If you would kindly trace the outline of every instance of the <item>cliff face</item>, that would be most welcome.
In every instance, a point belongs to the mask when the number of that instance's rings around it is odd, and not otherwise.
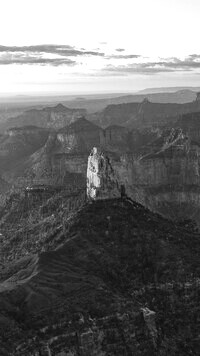
[[[165,155],[161,158],[157,157],[148,159],[144,159],[137,163],[134,169],[135,177],[135,181],[134,183],[137,188],[138,199],[151,209],[159,211],[169,217],[176,219],[197,218],[200,212],[200,194],[199,159],[199,148],[197,151],[191,150],[184,156],[175,156],[171,158],[165,158]]]
[[[108,156],[104,153],[103,153],[95,147],[94,147],[91,152],[88,159],[87,174],[87,194],[88,198],[96,200],[99,199],[111,198],[115,198],[120,196],[120,189],[118,180],[113,168],[110,160]]]
[[[198,222],[200,214],[200,147],[192,142],[188,137],[184,135],[181,129],[177,130],[173,129],[156,140],[155,146],[151,146],[152,152],[141,157],[134,156],[132,153],[121,155],[119,159],[113,161],[113,166],[118,175],[120,184],[124,184],[128,195],[146,206],[152,210],[160,212],[170,218],[177,219],[185,219],[189,218],[194,219]]]

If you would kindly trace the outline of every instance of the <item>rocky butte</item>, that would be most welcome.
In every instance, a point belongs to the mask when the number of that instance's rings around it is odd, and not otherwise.
[[[98,148],[94,147],[91,152],[88,159],[87,174],[87,197],[95,200],[100,199],[112,198],[116,198],[120,196],[119,182],[111,164],[109,158],[105,153],[101,152]]]

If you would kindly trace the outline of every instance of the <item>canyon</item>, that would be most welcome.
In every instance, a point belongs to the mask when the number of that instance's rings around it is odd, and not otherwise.
[[[174,117],[173,125],[168,122],[167,126],[149,127],[143,126],[136,129],[115,124],[103,128],[83,117],[71,115],[68,125],[60,128],[28,126],[17,127],[8,129],[0,138],[0,160],[1,190],[2,202],[4,193],[8,192],[11,186],[15,189],[24,189],[28,186],[40,184],[46,185],[61,186],[72,190],[78,188],[82,189],[86,186],[87,164],[88,156],[92,148],[96,147],[108,157],[112,168],[115,172],[119,187],[124,186],[127,194],[133,199],[154,211],[160,213],[169,218],[176,220],[192,219],[198,223],[200,211],[199,206],[199,149],[200,145],[199,112],[193,112]],[[193,108],[198,106],[198,100],[191,103],[182,105],[174,104],[178,107],[186,105]],[[61,112],[61,125],[63,114],[67,111],[61,106],[57,106],[57,111]],[[141,104],[145,107],[153,105],[147,101]],[[48,108],[42,111],[48,112]]]
[[[3,356],[70,356],[117,355],[156,356],[199,354],[199,291],[200,282],[199,257],[200,249],[199,228],[200,206],[200,146],[199,113],[195,112],[178,115],[167,121],[167,116],[159,123],[150,125],[155,112],[150,113],[148,126],[146,118],[138,127],[113,123],[106,127],[101,127],[87,117],[71,114],[67,124],[63,126],[62,111],[67,111],[60,106],[61,116],[57,124],[44,122],[44,126],[25,125],[7,128],[0,136],[0,285],[0,347]],[[146,100],[141,106],[152,106]]]

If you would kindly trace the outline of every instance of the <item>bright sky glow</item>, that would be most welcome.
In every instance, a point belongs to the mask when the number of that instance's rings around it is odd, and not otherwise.
[[[147,87],[170,86],[200,86],[200,49],[199,34],[200,0],[66,0],[1,0],[0,7],[1,12],[0,31],[0,93],[63,93],[70,94],[74,93],[119,92],[135,91]]]

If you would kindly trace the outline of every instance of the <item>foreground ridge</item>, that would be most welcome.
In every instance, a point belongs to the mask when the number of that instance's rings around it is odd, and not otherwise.
[[[85,204],[73,217],[69,227],[60,229],[58,243],[37,256],[31,256],[12,264],[9,278],[1,279],[0,307],[1,323],[3,327],[0,342],[3,355],[61,355],[111,355],[133,354],[138,355],[173,355],[175,350],[185,356],[191,349],[194,355],[198,348],[198,337],[197,333],[199,322],[196,317],[199,291],[199,235],[155,214],[129,198],[115,198],[94,201]],[[190,340],[185,346],[185,337]],[[6,341],[12,337],[12,344]]]

